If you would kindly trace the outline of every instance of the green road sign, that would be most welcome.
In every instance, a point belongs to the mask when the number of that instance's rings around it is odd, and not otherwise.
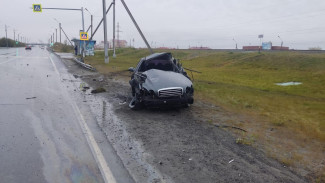
[[[33,4],[33,12],[42,12],[42,8],[41,4]]]
[[[18,45],[18,41],[16,41],[17,46]]]

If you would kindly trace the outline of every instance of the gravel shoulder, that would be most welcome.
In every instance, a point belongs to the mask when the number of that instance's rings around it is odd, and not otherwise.
[[[203,182],[307,182],[304,178],[278,162],[268,157],[262,152],[251,146],[236,143],[236,137],[224,129],[217,127],[208,121],[212,115],[216,123],[225,124],[230,120],[235,121],[246,120],[242,117],[225,110],[218,106],[214,106],[197,100],[190,108],[153,109],[146,109],[135,111],[129,109],[128,104],[130,100],[130,88],[126,78],[122,76],[113,74],[102,75],[96,72],[89,71],[81,67],[71,60],[61,59],[67,67],[69,72],[82,82],[82,86],[88,86],[91,88],[82,92],[82,88],[76,92],[84,93],[84,102],[88,103],[97,120],[97,124],[113,146],[131,175],[136,182]],[[95,94],[90,94],[91,89],[104,88],[106,92]]]

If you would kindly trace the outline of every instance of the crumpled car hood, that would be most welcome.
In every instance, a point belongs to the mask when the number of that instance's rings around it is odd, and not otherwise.
[[[191,87],[192,83],[190,79],[179,73],[174,72],[170,71],[165,71],[154,69],[153,69],[146,71],[142,73],[147,75],[147,78],[143,84],[143,87],[147,89],[148,90],[152,90],[156,93],[159,89],[173,87],[182,87],[184,92],[186,89],[186,87]]]

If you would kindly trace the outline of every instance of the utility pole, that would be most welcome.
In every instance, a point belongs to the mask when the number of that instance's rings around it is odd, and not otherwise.
[[[59,35],[60,43],[62,43],[61,40],[61,31],[62,31],[61,27],[61,23],[55,18],[54,19],[58,24],[59,22]]]
[[[107,63],[108,65],[109,61],[108,51],[107,38],[107,26],[106,11],[106,0],[102,0],[103,6],[103,19],[104,27],[103,25],[104,29],[104,45],[105,59],[105,63]]]
[[[59,27],[60,33],[59,31],[60,35],[60,44],[61,42],[61,23],[59,23]]]
[[[93,35],[93,15],[91,13],[91,35]]]
[[[82,32],[85,32],[84,17],[84,12],[83,7],[81,7],[82,19]],[[83,45],[82,58],[86,57],[85,56],[86,46],[86,41],[83,41]],[[82,60],[83,62],[83,59]]]
[[[14,41],[16,41],[15,36],[15,29],[13,30],[14,34]]]
[[[116,15],[115,10],[115,0],[113,0],[113,57],[115,58],[116,57],[115,48],[115,13]]]
[[[8,49],[8,44],[7,31],[7,25],[5,25],[6,37],[7,47]]]
[[[57,28],[55,29],[56,31],[56,43],[57,41]]]
[[[151,53],[153,53],[153,51],[149,44],[148,43],[140,28],[134,18],[127,6],[124,0],[121,0],[121,1],[123,5],[130,17],[138,31],[146,45]]]
[[[96,33],[101,24],[103,23],[104,18],[104,16],[101,20],[93,33],[93,36],[92,34],[89,40],[92,40],[93,37]],[[106,12],[106,15],[108,13],[113,4],[112,2]]]
[[[120,38],[119,33],[123,31],[120,31],[119,21],[117,24],[117,32],[116,30],[117,34],[117,45],[119,49],[121,47],[120,42]]]
[[[86,32],[90,31],[88,30],[91,29],[91,37],[93,34],[93,16],[91,12],[86,8],[85,9],[91,16],[91,25],[89,27]]]
[[[54,32],[53,35],[53,43],[54,45],[54,40],[55,36],[54,38]]]

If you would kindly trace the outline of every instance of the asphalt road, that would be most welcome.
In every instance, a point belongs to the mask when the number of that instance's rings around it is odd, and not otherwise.
[[[42,182],[56,182],[60,183],[71,182],[133,182],[109,143],[103,137],[93,121],[91,114],[87,114],[87,108],[83,107],[71,94],[74,86],[67,86],[64,82],[64,78],[70,78],[65,67],[57,57],[45,50],[35,47],[30,51],[23,48],[0,49],[0,147],[0,182],[12,183],[21,182],[30,182],[35,183]]]

